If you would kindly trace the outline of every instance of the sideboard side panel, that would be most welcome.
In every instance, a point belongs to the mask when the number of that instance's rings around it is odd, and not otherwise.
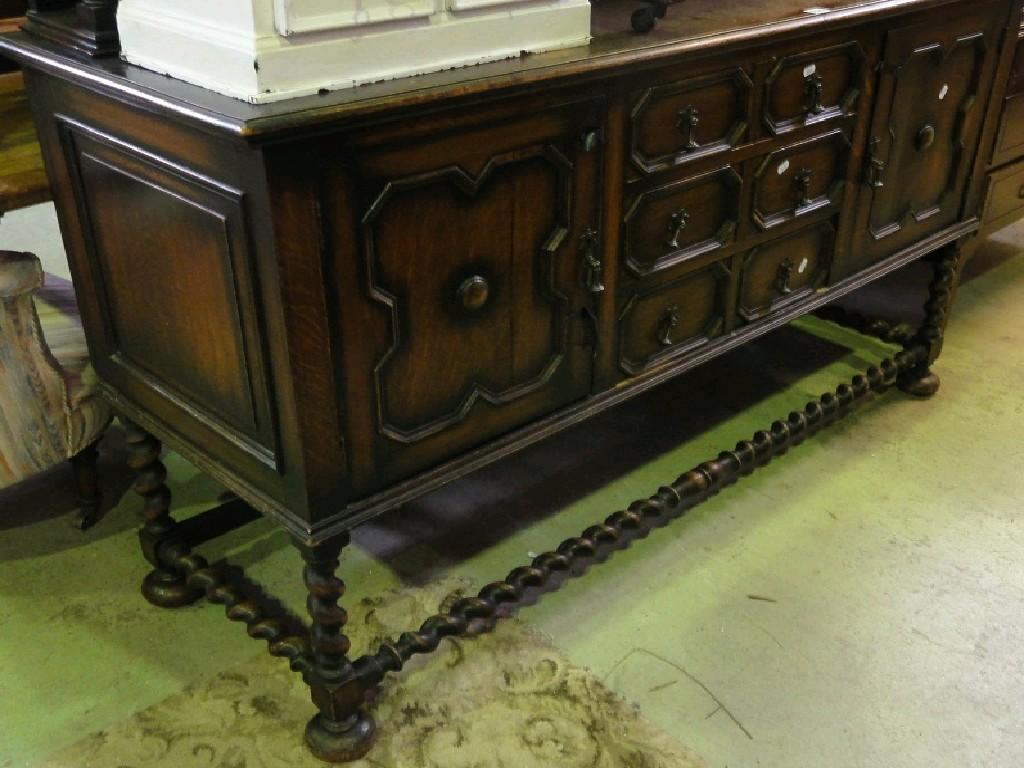
[[[264,511],[277,512],[285,508],[284,474],[288,463],[280,444],[265,318],[267,303],[257,262],[259,249],[252,235],[253,200],[262,191],[245,187],[239,168],[245,156],[231,142],[185,129],[147,112],[39,73],[29,72],[30,93],[90,349],[105,391],[122,413],[165,428],[170,443],[228,484],[247,493]]]

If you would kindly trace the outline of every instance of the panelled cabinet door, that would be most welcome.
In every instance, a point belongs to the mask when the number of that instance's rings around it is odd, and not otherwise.
[[[952,16],[935,17],[924,23],[895,30],[888,35],[881,71],[877,106],[869,138],[856,237],[846,274],[867,266],[958,220],[968,175],[979,136],[999,44],[1000,27],[1005,15],[1002,3],[973,5],[974,10]]]
[[[590,102],[460,130],[443,121],[419,137],[397,132],[394,144],[354,148],[342,162],[344,169],[327,184],[337,284],[337,315],[345,341],[340,367],[346,390],[342,395],[356,489],[364,492],[427,468],[587,395],[591,387],[592,313],[603,286],[597,211],[599,109]],[[372,402],[371,413],[359,407]]]

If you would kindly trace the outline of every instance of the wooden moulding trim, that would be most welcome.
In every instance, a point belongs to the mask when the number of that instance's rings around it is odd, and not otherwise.
[[[733,31],[667,42],[662,44],[579,57],[575,60],[557,61],[497,75],[487,75],[493,64],[457,70],[459,74],[470,75],[467,79],[441,85],[420,86],[419,77],[430,78],[437,74],[403,79],[409,90],[360,100],[305,107],[314,97],[296,98],[295,111],[261,115],[259,109],[220,95],[217,100],[236,105],[241,114],[231,115],[174,98],[115,73],[86,66],[55,46],[48,46],[21,35],[0,37],[0,51],[42,70],[101,89],[117,97],[165,111],[181,120],[250,139],[267,138],[287,132],[435,101],[454,101],[500,90],[508,90],[551,81],[615,75],[614,69],[628,66],[631,70],[663,63],[668,59],[689,53],[724,53],[731,49],[765,44],[767,36],[784,33],[796,36],[811,34],[826,23],[831,31],[859,23],[951,4],[957,0],[871,0],[824,14],[785,19]],[[197,97],[209,99],[212,93],[200,87],[180,85],[182,92],[193,90]],[[558,52],[538,55],[555,58]]]

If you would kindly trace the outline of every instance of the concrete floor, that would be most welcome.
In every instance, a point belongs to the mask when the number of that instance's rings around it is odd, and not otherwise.
[[[1024,229],[1001,233],[972,262],[938,366],[943,390],[929,402],[891,392],[760,472],[524,611],[522,616],[668,732],[718,768],[974,766],[1016,768],[1024,764],[1024,477],[1020,470],[1024,372],[1024,258],[1013,258],[1024,245]],[[487,582],[760,428],[883,356],[885,347],[807,320],[717,361],[624,406],[359,529],[342,568],[352,602],[391,585],[424,582],[448,573]],[[253,642],[214,609],[200,605],[168,615],[149,608],[136,595],[145,568],[135,549],[136,501],[128,494],[92,532],[82,535],[67,525],[71,478],[63,468],[0,496],[0,767],[36,765],[46,755],[253,653]],[[210,560],[225,554],[296,608],[303,602],[297,556],[274,526],[260,522],[203,548]],[[10,216],[0,226],[0,247],[33,247],[55,268],[60,251],[51,212],[42,208]],[[209,505],[222,489],[175,456],[170,456],[171,484],[183,516]],[[105,444],[104,476],[113,499],[127,486],[116,433]]]

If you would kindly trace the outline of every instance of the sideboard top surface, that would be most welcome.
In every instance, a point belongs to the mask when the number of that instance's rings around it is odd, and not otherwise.
[[[398,108],[463,99],[498,90],[519,88],[574,77],[607,75],[626,65],[655,64],[682,54],[755,45],[781,33],[812,35],[821,29],[882,19],[895,14],[967,2],[963,0],[686,0],[672,7],[652,32],[641,36],[630,31],[629,15],[638,4],[624,0],[600,0],[594,4],[592,16],[593,38],[590,44],[484,64],[376,83],[264,105],[253,105],[114,59],[86,59],[51,43],[17,32],[0,35],[0,51],[34,68],[41,68],[146,105],[189,123],[251,139],[266,139],[296,131],[321,129],[343,121],[379,114]]]

